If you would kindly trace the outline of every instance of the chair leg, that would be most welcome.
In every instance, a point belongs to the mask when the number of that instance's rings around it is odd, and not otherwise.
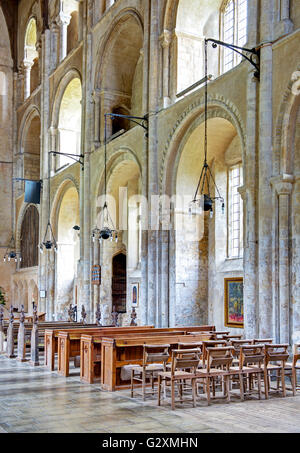
[[[293,392],[293,396],[295,396],[296,395],[297,383],[296,369],[293,366],[292,373],[292,382]]]
[[[161,375],[158,375],[158,406],[162,405],[161,404],[161,382],[162,378]]]
[[[286,397],[286,392],[285,377],[285,371],[283,366],[281,370],[281,375],[282,389],[283,397]]]
[[[265,395],[265,399],[268,399],[269,397],[268,392],[269,394],[268,383],[268,372],[266,369],[264,372],[264,379]]]
[[[207,401],[208,405],[210,405],[210,379],[208,376],[206,379],[206,385]]]
[[[196,405],[196,379],[194,379],[196,378],[192,379],[192,386],[193,402],[193,406],[195,409]]]
[[[258,373],[257,377],[258,381],[258,388],[259,400],[261,400],[261,373]]]
[[[229,376],[225,376],[225,377],[226,390],[227,402],[230,402],[230,390],[229,383],[230,381]]]
[[[172,410],[175,410],[175,383],[173,379],[171,381],[171,402]]]
[[[245,400],[244,391],[244,382],[243,375],[240,371],[239,377],[240,389],[240,393],[241,401],[244,401]]]
[[[133,398],[133,382],[134,374],[134,370],[131,370],[131,398]]]
[[[143,401],[145,401],[146,397],[145,393],[146,391],[146,376],[144,371],[143,370],[142,377],[142,389]]]

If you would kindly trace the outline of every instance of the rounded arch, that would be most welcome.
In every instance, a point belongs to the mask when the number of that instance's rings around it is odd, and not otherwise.
[[[41,117],[39,107],[35,105],[30,105],[25,111],[21,120],[19,128],[18,137],[19,148],[21,153],[23,152],[24,148],[24,140],[28,131],[28,129],[30,126],[31,121],[37,117],[40,119]]]
[[[16,226],[16,249],[19,253],[20,252],[21,246],[21,229],[25,214],[26,214],[27,209],[31,207],[32,206],[36,208],[40,216],[40,206],[23,202],[21,207],[19,213]]]
[[[61,204],[62,201],[66,193],[69,189],[73,187],[76,189],[78,197],[79,197],[79,185],[75,178],[70,175],[67,175],[57,188],[55,188],[51,197],[51,212],[50,214],[51,224],[55,235],[57,235],[57,224],[58,216]]]
[[[165,12],[164,10],[163,18],[162,31],[166,30],[171,32],[172,31],[176,28],[176,22],[179,3],[180,0],[167,0],[165,7]]]
[[[56,89],[52,107],[51,126],[56,129],[58,127],[59,117],[59,112],[62,99],[66,89],[70,82],[74,79],[78,78],[82,86],[82,77],[80,71],[76,68],[72,68],[65,74],[62,77],[58,83]]]
[[[293,72],[293,75],[283,96],[276,124],[276,133],[274,147],[273,170],[273,174],[277,175],[285,173],[289,174],[293,174],[293,138],[295,131],[296,121],[296,117],[300,104],[300,98],[299,94],[293,92],[294,85],[297,80],[296,76],[300,71],[300,66],[298,66],[297,70]],[[293,79],[295,73],[295,80]]]
[[[166,143],[163,155],[163,163],[161,168],[160,187],[161,194],[173,195],[175,169],[178,164],[178,149],[181,145],[183,140],[188,136],[188,132],[191,132],[205,120],[204,111],[204,98],[199,98],[182,113],[170,132],[168,139]],[[217,118],[222,118],[230,122],[236,130],[240,140],[242,151],[242,160],[245,170],[246,161],[245,157],[246,141],[245,129],[240,115],[236,107],[230,102],[219,96],[209,96],[209,100],[208,119]]]
[[[105,55],[108,51],[110,44],[111,46],[112,39],[118,35],[120,29],[124,24],[128,18],[128,17],[132,17],[141,28],[143,34],[144,32],[144,26],[142,17],[137,9],[131,8],[125,8],[115,17],[107,31],[105,39],[101,42],[97,51],[97,62],[93,75],[93,85],[96,89],[100,89],[101,87],[102,68],[104,63]]]
[[[29,268],[38,266],[39,260],[38,248],[39,242],[39,212],[35,205],[30,204],[25,211],[21,225],[20,234],[20,250],[22,259],[20,267],[23,268]]]

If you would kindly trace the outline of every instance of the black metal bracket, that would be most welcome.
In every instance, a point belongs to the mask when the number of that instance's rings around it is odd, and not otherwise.
[[[260,79],[260,49],[253,48],[251,49],[243,47],[241,47],[221,41],[210,38],[209,39],[205,39],[205,43],[212,42],[212,46],[213,48],[217,48],[217,46],[221,46],[226,47],[235,52],[241,56],[249,62],[255,69],[255,71],[254,75],[259,81]],[[256,59],[257,61],[254,60]]]
[[[146,137],[148,137],[148,116],[146,115],[143,117],[139,117],[128,115],[118,114],[112,113],[109,113],[105,114],[105,117],[116,118],[123,118],[127,119],[132,122],[143,128],[146,132]]]
[[[68,157],[73,160],[81,164],[82,166],[82,172],[84,169],[84,156],[83,154],[77,155],[69,153],[63,153],[54,151],[50,151],[49,154],[53,154],[54,156],[59,155],[65,156]]]

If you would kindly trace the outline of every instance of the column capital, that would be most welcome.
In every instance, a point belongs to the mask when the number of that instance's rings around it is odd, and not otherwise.
[[[61,11],[55,19],[58,26],[69,25],[71,18],[71,16],[70,15],[65,13]]]
[[[159,38],[161,46],[164,48],[169,46],[172,40],[172,32],[168,31],[169,30],[164,30],[162,34],[161,34]]]
[[[278,195],[288,195],[291,193],[295,179],[293,175],[283,174],[278,176],[271,178],[271,182],[270,180],[271,185]]]
[[[238,191],[243,201],[245,202],[246,198],[247,191],[247,187],[245,185],[240,187],[239,186]]]

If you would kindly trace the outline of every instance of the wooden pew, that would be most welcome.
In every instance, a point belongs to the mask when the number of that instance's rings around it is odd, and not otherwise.
[[[93,383],[96,377],[100,378],[101,360],[101,342],[104,334],[98,335],[99,334],[91,335],[86,332],[81,338],[80,356],[81,354],[81,380],[84,382]],[[158,329],[151,330],[150,335],[154,337],[156,336],[177,335],[181,334],[184,335],[190,335],[190,332],[196,332],[196,334],[201,334],[203,339],[214,338],[215,326],[197,326],[195,327],[181,327]],[[143,335],[148,337],[148,333],[140,333],[135,336],[130,331],[126,338],[139,338]],[[120,332],[113,335],[109,335],[109,337],[115,339],[120,337]]]
[[[87,333],[91,335],[96,334],[101,335],[102,332],[108,335],[115,332],[124,333],[130,332],[135,333],[147,331],[154,328],[152,326],[146,326],[142,327],[99,327],[95,329],[92,329],[87,332],[87,329],[69,330],[61,330],[58,332],[57,339],[58,365],[58,373],[65,377],[69,376],[69,366],[70,358],[80,356],[80,345],[81,335]],[[48,365],[49,363],[47,358]]]
[[[101,340],[101,389],[108,391],[114,391],[130,387],[130,383],[125,381],[121,381],[121,368],[126,365],[142,365],[143,349],[143,345],[146,344],[170,344],[171,350],[178,348],[178,343],[195,343],[210,339],[213,337],[209,332],[196,335],[179,335],[173,334],[153,337],[153,336],[137,338],[129,338],[125,336],[124,338],[119,338],[103,337]]]

